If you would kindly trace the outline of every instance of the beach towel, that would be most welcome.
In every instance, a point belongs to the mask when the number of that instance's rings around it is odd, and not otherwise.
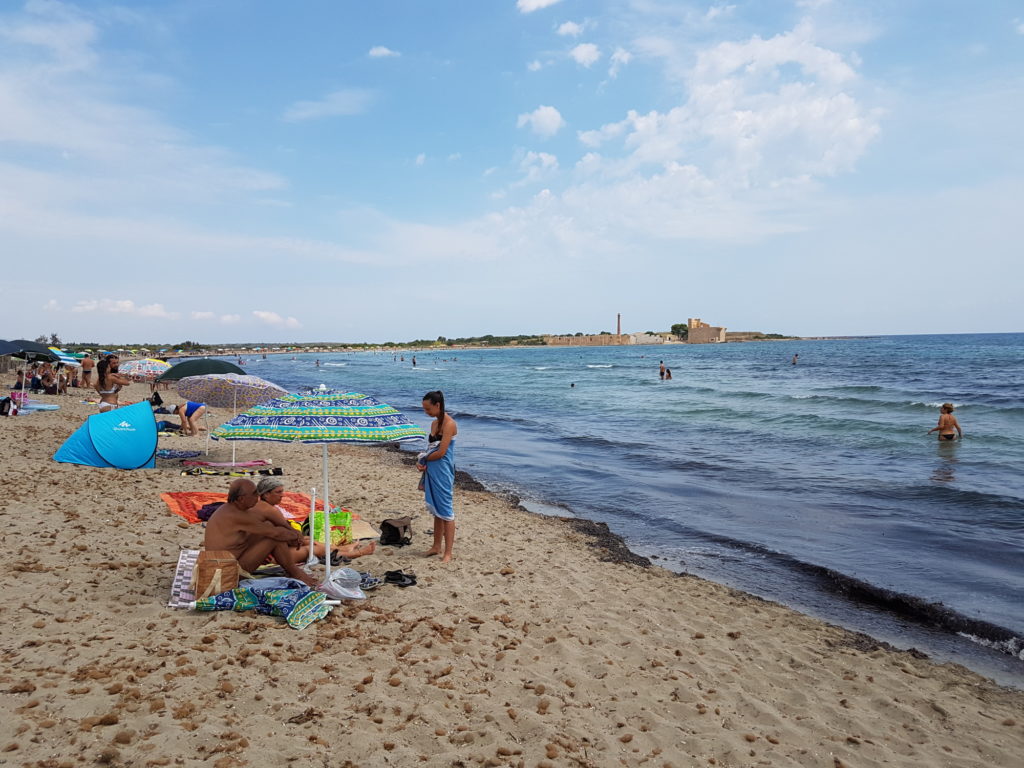
[[[161,494],[161,498],[167,505],[171,512],[194,524],[202,522],[196,513],[204,506],[216,502],[223,503],[227,502],[227,494],[222,492],[173,492]],[[294,492],[285,492],[279,506],[286,518],[300,522],[304,521],[308,517],[310,508],[310,499],[308,495]],[[317,500],[317,509],[322,511],[323,505],[321,500]]]
[[[320,591],[315,591],[307,587],[302,589],[269,589],[257,587],[241,587],[196,601],[192,607],[198,611],[218,611],[222,610],[241,611],[253,610],[262,614],[281,617],[294,629],[300,630],[312,623],[325,617],[332,607],[325,604],[327,595]]]
[[[447,521],[454,520],[453,493],[455,474],[455,441],[452,439],[445,454],[440,460],[426,461],[426,470],[422,473],[423,487],[426,505],[434,516]]]
[[[161,449],[156,452],[156,458],[167,459],[183,459],[192,458],[201,455],[202,451],[188,450],[166,449]],[[183,462],[183,464],[188,464],[188,462]]]
[[[189,460],[181,462],[185,466],[214,467],[229,467],[246,468],[270,466],[273,462],[268,459],[259,459],[250,461],[238,462],[212,462],[197,460]],[[200,455],[198,451],[191,454],[189,458]]]
[[[283,469],[279,467],[268,469],[243,469],[223,470],[206,467],[190,467],[181,471],[180,474],[184,476],[217,476],[240,477],[265,476],[279,476],[284,474]]]

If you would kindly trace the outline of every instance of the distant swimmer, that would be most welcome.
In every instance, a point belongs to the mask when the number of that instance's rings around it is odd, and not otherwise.
[[[659,363],[659,378],[663,380],[665,379],[666,367],[663,360]]]
[[[952,441],[958,438],[962,439],[963,433],[957,419],[953,414],[954,408],[953,404],[948,402],[942,404],[940,408],[940,415],[937,426],[930,430],[928,434],[938,431],[938,438],[941,440]]]
[[[417,365],[416,357],[414,356],[413,355],[411,359],[412,365],[412,367],[416,367]]]
[[[321,365],[320,361],[318,358],[315,362],[315,366],[318,367],[322,366]]]
[[[797,365],[799,356],[799,354],[794,354],[791,361],[791,365]]]
[[[574,388],[575,387],[575,383],[573,381],[570,385],[570,388]]]
[[[670,369],[666,367],[664,379],[667,380],[671,380],[672,378],[672,374]]]

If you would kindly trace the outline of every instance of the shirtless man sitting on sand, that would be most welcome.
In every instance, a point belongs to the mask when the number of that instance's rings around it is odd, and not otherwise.
[[[298,556],[303,543],[303,536],[288,524],[279,513],[275,516],[255,508],[260,500],[252,481],[245,479],[237,479],[229,486],[228,501],[216,510],[207,523],[205,532],[204,545],[207,550],[230,550],[244,571],[254,572],[270,555],[284,569],[288,576],[312,587],[318,586],[318,581],[298,566]]]

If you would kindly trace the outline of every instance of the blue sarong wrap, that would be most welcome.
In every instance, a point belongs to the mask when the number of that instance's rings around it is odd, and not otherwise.
[[[455,440],[449,443],[446,453],[441,459],[425,462],[427,468],[423,474],[423,488],[427,507],[434,516],[447,521],[453,521],[455,517],[453,505],[453,494],[455,475],[455,460],[454,456]]]

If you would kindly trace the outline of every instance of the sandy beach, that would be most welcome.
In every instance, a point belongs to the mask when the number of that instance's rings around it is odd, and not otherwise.
[[[378,575],[395,568],[416,571],[418,584],[403,590],[387,584],[299,633],[275,618],[252,614],[198,613],[166,607],[178,552],[201,544],[203,530],[170,513],[159,496],[166,491],[225,491],[228,478],[181,476],[175,462],[158,460],[158,469],[125,472],[52,462],[55,448],[95,409],[77,390],[67,397],[36,397],[61,408],[0,421],[0,455],[4,456],[3,541],[13,563],[3,607],[1,764],[15,766],[386,766],[851,766],[1019,766],[1024,755],[1024,693],[999,687],[965,668],[882,647],[872,640],[717,584],[653,567],[595,524],[537,516],[473,485],[457,490],[458,535],[453,564],[423,558],[432,528],[407,455],[377,448],[331,447],[332,497],[373,523],[400,514],[415,514],[413,547],[379,549],[354,565]],[[283,468],[287,489],[306,493],[320,478],[320,447],[238,442],[238,458],[268,458]],[[161,438],[161,448],[201,448],[202,438]],[[123,402],[145,398],[149,387],[134,385],[121,394]],[[214,443],[211,460],[230,458],[230,446]],[[215,409],[211,425],[231,415]]]

